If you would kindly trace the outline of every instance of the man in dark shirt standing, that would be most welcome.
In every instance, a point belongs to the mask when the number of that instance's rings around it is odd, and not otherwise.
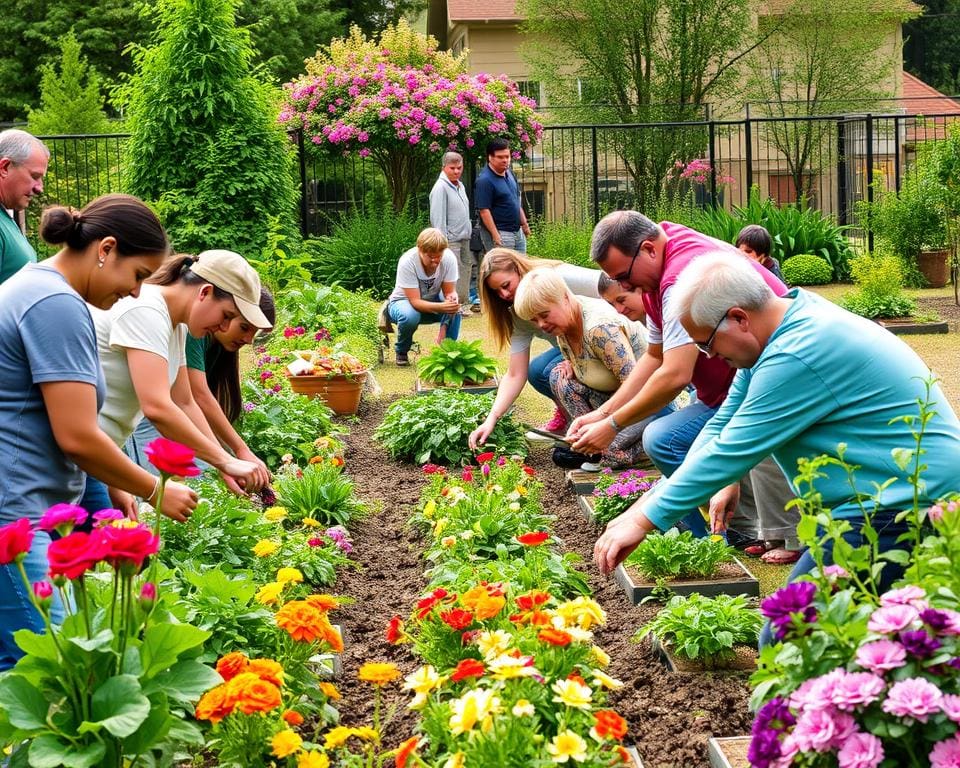
[[[530,229],[522,207],[518,182],[510,170],[511,154],[509,142],[501,137],[490,141],[486,147],[487,165],[478,176],[475,187],[475,202],[482,224],[481,234],[485,250],[495,247],[506,247],[526,253],[526,236],[530,236]]]

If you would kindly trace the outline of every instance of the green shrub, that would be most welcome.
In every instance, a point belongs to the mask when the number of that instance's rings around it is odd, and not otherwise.
[[[309,267],[316,281],[327,284],[337,284],[349,290],[369,290],[375,299],[385,299],[394,288],[397,264],[401,255],[416,244],[417,236],[427,224],[424,220],[402,212],[397,214],[389,206],[365,214],[357,211],[346,215],[335,222],[331,234],[306,241],[303,247],[310,256]]]
[[[821,285],[831,282],[833,274],[831,267],[825,260],[812,254],[798,254],[781,265],[781,271],[785,282],[789,285]]]
[[[635,567],[645,577],[655,582],[692,577],[711,577],[720,565],[733,559],[734,550],[720,538],[697,538],[689,531],[679,532],[674,528],[663,534],[649,534],[624,562]]]
[[[593,228],[592,224],[580,224],[567,219],[551,222],[541,221],[535,222],[527,246],[528,253],[536,257],[554,259],[581,266],[597,268],[590,258],[590,246]]]
[[[327,286],[304,282],[297,288],[289,288],[276,297],[277,303],[277,328],[302,326],[311,329],[326,328],[334,341],[339,341],[344,337],[358,337],[369,341],[376,348],[379,344],[380,336],[377,324],[377,307],[368,292],[352,292],[336,285]],[[365,358],[354,352],[360,359]]]
[[[916,302],[903,293],[903,269],[901,261],[894,255],[881,249],[872,254],[864,254],[855,259],[852,264],[852,274],[859,289],[845,295],[840,302],[843,307],[856,314],[869,318],[888,318],[910,316],[916,312]]]
[[[309,465],[302,470],[302,476],[286,473],[278,476],[275,483],[278,504],[286,509],[288,514],[287,521],[297,525],[306,517],[318,521],[325,527],[336,525],[346,526],[364,510],[362,503],[354,497],[354,486],[349,477],[343,473],[340,467],[329,461]]]
[[[437,345],[424,357],[418,362],[418,372],[425,381],[439,385],[459,387],[465,384],[479,384],[494,376],[497,370],[496,360],[486,355],[482,350],[480,339],[472,342],[446,339]]]
[[[450,390],[440,390],[426,395],[410,397],[395,402],[388,408],[383,421],[375,430],[375,439],[382,443],[390,456],[395,459],[420,464],[429,463],[461,465],[471,462],[473,455],[467,444],[468,435],[486,418],[492,405],[494,393],[479,395]],[[509,414],[499,420],[491,435],[486,447],[504,454],[526,456],[527,450],[522,429]]]

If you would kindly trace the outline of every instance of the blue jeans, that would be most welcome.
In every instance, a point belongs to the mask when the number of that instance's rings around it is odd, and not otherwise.
[[[456,340],[459,335],[461,316],[457,314],[450,315],[435,313],[422,313],[413,308],[408,299],[399,299],[389,303],[387,312],[390,318],[397,326],[397,339],[395,345],[395,353],[406,353],[410,348],[413,342],[413,337],[419,325],[438,323],[445,318],[449,324],[446,337]],[[425,301],[443,301],[438,295],[433,297],[423,297]]]
[[[717,408],[712,408],[699,401],[694,401],[685,407],[654,420],[644,429],[642,441],[644,451],[663,474],[668,477],[682,464],[691,446],[708,420],[716,413]],[[685,515],[683,521],[697,537],[708,535],[707,525],[699,511],[695,509]]]
[[[91,515],[83,528],[87,530],[92,530],[92,515],[96,512],[106,509],[113,508],[113,503],[109,495],[107,485],[98,479],[88,475],[86,479],[86,483],[83,495],[78,503],[86,511]]]
[[[502,247],[509,248],[521,253],[526,253],[527,244],[525,235],[521,229],[514,232],[507,231],[500,229],[499,232],[502,243]],[[495,245],[492,237],[486,227],[481,224],[481,239],[485,248],[485,252],[491,250]]]
[[[898,544],[897,539],[910,528],[907,521],[895,522],[896,511],[880,510],[873,515],[871,522],[878,535],[878,549],[880,553],[895,549],[906,549],[903,542]],[[888,591],[896,581],[903,576],[904,567],[891,562],[885,562],[878,586],[880,593]],[[800,577],[811,572],[817,566],[809,548],[803,554],[794,566],[788,578],[787,583],[795,582]],[[862,517],[848,520],[852,529],[843,535],[844,540],[856,548],[866,543],[862,530],[864,522]],[[761,631],[759,644],[761,648],[774,642],[773,634],[768,621]],[[833,564],[832,550],[834,545],[829,541],[824,548],[824,565]],[[817,534],[823,535],[822,528]]]
[[[11,565],[0,566],[0,671],[9,669],[24,655],[13,639],[14,632],[26,628],[38,633],[45,632],[45,625],[41,616],[32,606],[26,586],[23,582],[18,567]],[[47,532],[36,530],[31,548],[23,562],[30,583],[46,580],[48,571],[47,552],[51,539]],[[61,624],[64,618],[64,607],[55,589],[51,606],[51,621],[55,624]]]
[[[531,360],[528,369],[528,380],[532,387],[539,393],[551,400],[556,400],[550,385],[550,375],[553,370],[563,359],[562,354],[559,347],[552,347]]]

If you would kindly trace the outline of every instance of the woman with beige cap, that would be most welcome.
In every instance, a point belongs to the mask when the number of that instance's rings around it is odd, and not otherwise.
[[[195,257],[180,255],[168,260],[143,286],[139,296],[120,300],[110,312],[94,312],[100,357],[107,384],[107,396],[99,415],[100,427],[122,447],[144,415],[156,426],[161,435],[195,449],[197,457],[216,468],[231,491],[241,494],[257,491],[269,482],[269,474],[260,464],[235,458],[219,444],[192,396],[185,364],[186,333],[198,338],[227,328],[237,316],[258,328],[272,327],[259,306],[261,290],[259,276],[240,254],[224,250],[208,250]],[[112,506],[128,513],[135,510],[134,497],[110,488],[90,480],[81,505],[90,511]]]

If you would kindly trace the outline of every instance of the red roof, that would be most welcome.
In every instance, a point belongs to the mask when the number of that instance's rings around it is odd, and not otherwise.
[[[903,88],[901,104],[907,114],[935,115],[948,114],[960,114],[960,102],[947,96],[904,70],[903,74]]]
[[[488,22],[511,21],[522,21],[525,17],[518,12],[516,6],[516,0],[448,0],[447,5],[450,23],[475,21]]]

